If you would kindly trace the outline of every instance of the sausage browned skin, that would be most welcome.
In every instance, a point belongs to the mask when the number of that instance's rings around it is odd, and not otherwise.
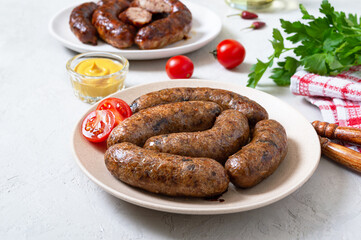
[[[252,141],[251,142],[229,158],[226,162],[225,167],[232,183],[237,186],[243,188],[248,188],[254,186],[273,173],[285,157],[287,153],[287,136],[285,130],[281,124],[274,120],[264,120],[257,123],[254,129]]]
[[[191,29],[192,21],[192,15],[188,8],[184,4],[177,0],[164,0],[164,2],[170,5],[172,10],[168,16],[162,19],[157,20],[144,27],[140,29],[136,35],[135,39],[135,43],[139,46],[140,49],[154,49],[161,48],[165,46],[186,38]]]
[[[95,10],[93,15],[92,22],[98,32],[100,37],[105,41],[111,45],[117,48],[126,48],[132,46],[134,42],[134,38],[136,33],[136,28],[119,20],[118,15],[123,11],[129,7],[130,3],[126,0],[119,0],[115,1],[105,1]]]
[[[152,150],[144,149],[130,143],[124,142],[110,147],[105,154],[105,163],[110,173],[118,179],[132,186],[140,188],[154,193],[158,193],[170,196],[203,197],[209,197],[221,194],[228,189],[229,179],[223,166],[213,159],[205,158],[195,158],[185,157],[164,153],[160,153]]]
[[[239,111],[230,109],[222,112],[217,118],[213,127],[209,130],[197,132],[185,132],[162,135],[152,137],[147,140],[143,148],[185,156],[196,157],[205,157],[214,159],[223,164],[228,157],[236,152],[244,145],[248,142],[249,136],[249,130],[248,119],[241,113]]]
[[[71,30],[75,35],[81,42],[86,44],[97,45],[97,31],[95,27],[93,26],[92,21],[92,16],[94,11],[97,7],[97,5],[93,2],[88,2],[82,4],[78,6],[73,9],[70,15],[69,23]]]
[[[142,147],[147,139],[156,135],[172,133],[185,131],[189,132],[196,131],[202,131],[212,127],[216,118],[221,113],[221,108],[218,104],[211,102],[192,101],[188,102],[182,102],[166,104],[153,107],[142,110],[121,122],[117,127],[115,127],[108,138],[107,143],[108,147],[117,143],[124,142],[129,142]]]
[[[180,88],[170,88],[148,93],[134,100],[131,106],[132,111],[136,112],[143,109],[154,106],[168,103],[172,102],[191,101],[210,101],[218,103],[223,109],[234,109],[239,111],[246,115],[248,119],[251,126],[253,126],[259,121],[268,118],[268,114],[266,110],[260,105],[254,101],[246,97],[230,91],[220,89],[204,88],[191,88],[184,87]]]

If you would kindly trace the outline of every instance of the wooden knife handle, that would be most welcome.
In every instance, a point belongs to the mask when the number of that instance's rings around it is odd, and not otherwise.
[[[327,138],[319,137],[322,151],[322,154],[335,161],[349,168],[361,173],[361,153],[357,152],[353,150],[338,144],[332,142],[328,139]]]
[[[312,124],[318,134],[318,135],[332,139],[336,139],[340,140],[357,144],[361,144],[361,129],[350,127],[341,127],[336,124],[327,123],[327,122],[314,121]]]

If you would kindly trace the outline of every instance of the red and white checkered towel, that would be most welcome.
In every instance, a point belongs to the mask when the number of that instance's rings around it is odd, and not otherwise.
[[[290,89],[293,94],[298,95],[306,96],[306,99],[311,103],[319,107],[324,121],[331,123],[335,123],[341,126],[345,126],[361,128],[361,66],[350,67],[349,70],[341,73],[336,76],[322,76],[304,71],[299,71],[292,76]],[[350,147],[356,150],[361,151],[361,147]]]

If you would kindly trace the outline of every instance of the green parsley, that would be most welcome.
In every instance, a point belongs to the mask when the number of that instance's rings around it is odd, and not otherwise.
[[[303,15],[302,19],[308,20],[305,24],[299,21],[291,22],[281,19],[281,26],[285,33],[290,35],[285,39],[298,46],[290,48],[286,48],[284,44],[284,39],[281,33],[278,29],[273,29],[273,40],[271,41],[274,52],[265,63],[258,59],[256,64],[252,66],[247,85],[249,87],[255,88],[267,69],[272,67],[275,60],[280,58],[281,54],[289,51],[293,51],[297,58],[290,57],[286,57],[284,61],[277,63],[278,67],[273,68],[270,78],[279,86],[286,86],[290,84],[290,78],[296,71],[300,65],[307,71],[322,75],[336,75],[341,72],[347,70],[352,66],[361,64],[361,18],[358,18],[356,14],[349,14],[347,15],[343,12],[336,12],[327,0],[323,0],[319,11],[325,16],[321,17],[315,17],[309,14],[302,4],[300,4],[300,10]]]

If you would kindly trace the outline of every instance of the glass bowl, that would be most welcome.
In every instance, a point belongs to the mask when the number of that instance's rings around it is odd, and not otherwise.
[[[75,96],[82,100],[84,102],[90,103],[94,103],[113,93],[118,91],[124,88],[124,82],[127,74],[129,70],[129,63],[127,59],[122,56],[115,54],[103,52],[87,52],[75,56],[68,61],[66,65],[66,68],[69,75],[74,92]],[[108,59],[114,62],[123,66],[119,71],[109,74],[102,76],[90,76],[79,73],[75,71],[76,66],[81,62],[88,59],[97,59],[102,58]]]

